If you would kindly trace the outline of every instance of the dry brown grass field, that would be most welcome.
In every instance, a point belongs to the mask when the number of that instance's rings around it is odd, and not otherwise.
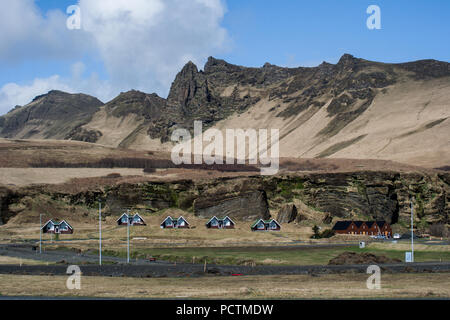
[[[0,275],[0,295],[11,296],[50,296],[63,297],[72,296],[81,297],[144,298],[195,298],[218,299],[312,299],[316,298],[327,299],[347,299],[356,298],[360,299],[377,298],[450,298],[450,278],[448,273],[432,273],[428,274],[381,274],[381,289],[368,289],[366,285],[368,275],[362,274],[319,275],[265,276],[240,276],[220,278],[214,276],[197,278],[141,278],[81,277],[81,290],[68,290],[66,286],[67,277],[60,276]]]
[[[20,140],[0,139],[0,184],[12,187],[17,187],[35,184],[59,184],[57,188],[76,189],[93,187],[97,185],[108,185],[127,182],[134,183],[149,181],[168,181],[180,179],[187,179],[200,180],[224,177],[245,176],[259,174],[254,172],[221,172],[213,170],[205,170],[174,168],[162,168],[151,174],[145,174],[141,168],[132,166],[138,166],[137,162],[148,161],[170,161],[170,153],[160,151],[156,152],[148,151],[113,148],[97,144],[74,141],[46,140]],[[382,171],[417,172],[430,172],[435,170],[405,164],[387,160],[355,159],[334,159],[280,158],[280,173],[329,172]],[[109,165],[110,160],[118,162],[125,167],[105,168],[91,168],[94,162],[107,161],[101,165]],[[122,176],[105,180],[100,178],[112,173],[118,173]],[[71,164],[77,166],[81,168],[70,168]],[[57,167],[64,163],[64,168]]]
[[[137,238],[131,242],[138,246],[143,246],[163,244],[206,245],[211,246],[247,243],[255,245],[269,242],[288,243],[297,240],[307,240],[312,234],[311,226],[304,225],[284,224],[282,232],[252,232],[249,227],[254,221],[236,221],[236,229],[220,230],[208,229],[204,226],[208,219],[200,218],[183,210],[170,208],[153,213],[139,212],[146,222],[148,226],[137,226],[130,228],[130,239]],[[0,226],[0,241],[17,241],[29,239],[39,239],[39,213],[26,216],[26,221],[19,215],[11,219],[6,225]],[[61,235],[58,243],[62,245],[69,239],[71,244],[75,240],[90,240],[96,243],[98,238],[98,211],[92,210],[85,216],[79,215],[70,217],[70,213],[66,216],[61,214],[58,219],[68,218],[69,223],[75,228],[74,234]],[[102,223],[102,239],[113,246],[121,245],[126,238],[126,227],[116,225],[117,216],[107,216]],[[173,217],[184,216],[191,225],[191,229],[160,229],[160,223],[169,215]],[[44,240],[51,240],[51,235],[44,235]],[[54,216],[41,218],[46,221]]]
[[[0,265],[17,265],[21,266],[22,265],[35,265],[42,264],[42,261],[35,260],[31,259],[25,259],[13,257],[4,256],[0,256]]]
[[[328,264],[329,260],[346,251],[357,252],[368,252],[402,260],[404,260],[404,252],[409,250],[409,242],[400,242],[395,244],[374,242],[369,237],[340,235],[327,239],[310,240],[312,234],[311,221],[298,224],[283,224],[281,232],[251,232],[250,227],[252,221],[237,221],[236,229],[224,230],[208,229],[204,226],[207,220],[195,216],[191,213],[176,209],[169,209],[154,213],[141,213],[148,226],[136,226],[130,228],[130,239],[131,257],[144,259],[153,256],[160,260],[178,262],[207,261],[208,263],[219,264],[296,265]],[[92,212],[86,217],[81,217],[77,220],[69,220],[76,231],[72,235],[60,235],[58,241],[48,234],[43,235],[43,250],[68,249],[75,249],[94,254],[98,253],[98,217],[96,212]],[[102,223],[102,243],[104,255],[125,258],[127,245],[127,227],[115,225],[117,217],[108,216]],[[39,239],[39,223],[21,223],[18,215],[7,224],[0,227],[0,242],[5,243],[13,242],[18,243],[31,239],[37,246]],[[431,242],[415,243],[416,261],[450,261],[450,249],[448,245],[441,245]],[[161,229],[159,225],[167,215],[174,217],[184,216],[191,225],[191,229]],[[364,240],[368,243],[366,249],[358,249],[359,240]],[[332,247],[307,247],[315,244],[324,245],[328,244]],[[350,246],[341,247],[335,246],[336,243],[346,243]],[[39,221],[39,216],[35,216],[35,220]]]

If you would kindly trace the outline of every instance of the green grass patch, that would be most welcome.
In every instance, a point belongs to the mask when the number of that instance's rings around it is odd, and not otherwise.
[[[202,263],[206,260],[207,264],[223,264],[242,265],[254,263],[258,265],[264,264],[281,265],[321,265],[328,264],[329,260],[333,259],[343,252],[352,252],[361,253],[366,252],[398,259],[404,261],[405,252],[402,250],[388,250],[376,248],[365,248],[361,249],[355,245],[354,247],[318,248],[300,248],[296,247],[276,248],[265,247],[225,248],[212,247],[206,248],[159,248],[145,249],[137,251],[131,251],[130,256],[132,259],[139,258],[145,258],[152,256],[159,260],[182,263]],[[450,261],[450,252],[426,251],[415,251],[415,262],[436,261]],[[102,253],[107,256],[126,258],[126,250],[106,250]]]

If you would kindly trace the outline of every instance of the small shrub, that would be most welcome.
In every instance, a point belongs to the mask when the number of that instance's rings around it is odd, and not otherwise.
[[[313,235],[310,237],[313,239],[319,239],[320,237],[320,228],[316,225],[315,224],[312,228],[313,232]]]
[[[116,178],[120,178],[121,176],[121,174],[119,173],[111,173],[107,175],[106,174],[106,178],[112,178],[110,179]]]
[[[323,231],[320,236],[322,237],[320,238],[329,238],[335,235],[335,231],[331,229],[327,229]]]
[[[322,232],[320,232],[319,226],[315,225],[312,228],[314,234],[310,237],[313,239],[329,238],[335,235],[335,231],[331,229],[326,229]]]

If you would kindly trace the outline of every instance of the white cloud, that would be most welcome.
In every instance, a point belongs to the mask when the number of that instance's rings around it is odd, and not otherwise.
[[[47,12],[46,16],[42,15],[33,0],[18,0],[10,1],[0,0],[1,4],[0,17],[0,64],[16,64],[21,62],[26,59],[34,59],[37,64],[40,59],[68,59],[80,57],[85,52],[92,49],[93,42],[89,33],[78,30],[74,32],[66,28],[66,22],[67,16],[59,10],[54,10]]]
[[[91,73],[88,77],[82,77],[85,67],[82,62],[76,62],[71,66],[72,76],[65,78],[55,75],[45,78],[36,78],[32,81],[26,84],[20,85],[14,82],[8,83],[0,87],[0,114],[4,114],[17,105],[24,105],[30,102],[35,96],[43,94],[51,90],[59,90],[71,93],[83,93],[92,95],[103,101],[108,101],[117,94],[117,90],[111,85],[109,81],[100,79],[95,73]]]
[[[201,67],[208,56],[226,50],[229,41],[226,30],[220,24],[226,10],[224,1],[217,0],[80,0],[82,30],[69,30],[65,27],[67,15],[59,10],[49,12],[44,16],[32,0],[14,0],[7,3],[0,12],[0,29],[8,31],[0,33],[0,63],[19,63],[26,60],[34,62],[41,59],[72,61],[72,77],[64,79],[57,75],[40,80],[39,75],[31,75],[36,79],[22,86],[13,83],[5,84],[0,90],[0,115],[17,104],[21,105],[30,101],[35,95],[44,93],[52,88],[74,92],[79,91],[92,94],[102,99],[110,99],[122,91],[134,89],[157,93],[162,96],[166,96],[171,83],[182,66],[190,59]],[[92,73],[85,79],[86,67],[80,60],[87,51],[92,56],[99,57],[109,76],[108,80],[100,80]]]
[[[221,20],[225,13],[225,6],[220,0],[121,0],[117,1],[101,0],[94,1],[88,0],[80,0],[79,4],[82,12],[82,28],[92,35],[113,83],[125,83],[133,88],[145,90],[156,91],[164,96],[167,92],[168,88],[176,73],[189,59],[198,64],[203,64],[207,56],[225,48],[227,41],[227,34],[225,29],[220,26]]]
[[[37,78],[31,83],[27,85],[19,85],[15,83],[8,83],[2,86],[0,90],[0,115],[8,111],[16,105],[22,105],[29,102],[36,96],[43,93],[53,89],[68,90],[68,88],[60,82],[59,76],[55,75],[45,79],[41,79]]]

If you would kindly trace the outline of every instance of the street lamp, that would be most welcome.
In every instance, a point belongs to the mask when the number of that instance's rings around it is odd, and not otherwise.
[[[130,220],[129,211],[130,211],[128,208],[127,213],[127,262],[128,264],[130,259],[129,254],[129,234]]]
[[[40,214],[40,235],[39,250],[40,255],[42,252],[42,215],[44,214]]]
[[[101,221],[101,199],[97,200],[99,201],[99,264],[101,267],[102,263],[102,238]]]
[[[411,262],[414,262],[414,241],[413,224],[413,205],[414,197],[412,196],[410,201],[411,211]]]

